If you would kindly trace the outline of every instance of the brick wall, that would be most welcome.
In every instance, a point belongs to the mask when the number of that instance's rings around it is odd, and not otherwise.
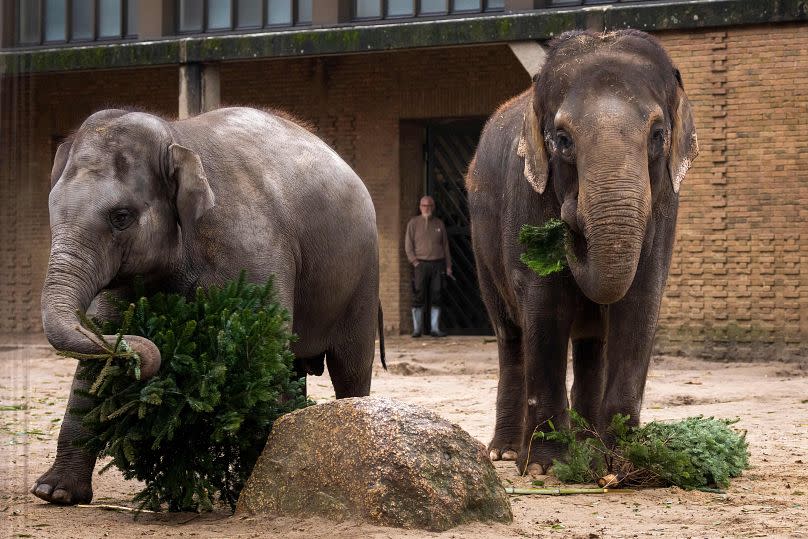
[[[657,337],[658,352],[690,354],[716,358],[763,359],[808,357],[808,139],[808,28],[805,24],[740,28],[723,31],[688,33],[665,33],[658,36],[680,67],[687,91],[695,109],[701,152],[682,187],[676,245]]]
[[[720,31],[672,32],[658,35],[680,68],[696,114],[702,152],[682,186],[676,249],[660,320],[657,351],[733,359],[806,358],[808,334],[808,143],[808,33],[804,24],[724,29]],[[381,293],[388,331],[408,329],[409,269],[403,254],[403,225],[414,210],[422,175],[413,172],[419,121],[434,118],[488,115],[503,101],[522,90],[530,81],[505,45],[306,59],[262,60],[221,65],[222,103],[284,108],[307,122],[354,167],[367,185],[376,207],[380,241]],[[99,73],[95,72],[36,76],[12,88],[6,80],[2,89],[0,190],[3,259],[0,263],[0,333],[40,331],[39,296],[48,254],[47,191],[53,136],[65,134],[92,111],[114,103],[132,104],[172,115],[177,107],[177,68],[171,67]]]

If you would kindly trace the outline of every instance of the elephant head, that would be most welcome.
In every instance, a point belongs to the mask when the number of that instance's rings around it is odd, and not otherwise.
[[[101,289],[123,284],[136,275],[142,275],[149,281],[159,281],[182,270],[185,263],[183,246],[193,234],[197,219],[215,203],[198,154],[175,143],[168,123],[154,115],[120,110],[104,110],[89,117],[72,137],[58,148],[52,169],[49,208],[52,242],[48,268],[42,295],[43,326],[49,342],[58,349],[82,353],[98,353],[98,347],[78,331],[77,310],[85,311]],[[150,377],[160,366],[160,355],[155,345],[143,337],[125,336],[126,340],[142,357],[142,377]]]
[[[572,252],[567,259],[574,278],[586,296],[596,303],[610,304],[623,298],[633,282],[644,244],[654,235],[652,215],[657,204],[676,203],[680,185],[698,149],[692,111],[678,71],[662,47],[652,37],[640,32],[628,30],[605,34],[574,32],[564,34],[551,44],[546,63],[535,81],[525,114],[518,152],[525,158],[524,175],[534,190],[542,194],[549,185],[557,201],[561,217],[572,231]]]

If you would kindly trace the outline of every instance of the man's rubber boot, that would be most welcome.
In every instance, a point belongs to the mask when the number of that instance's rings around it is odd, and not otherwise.
[[[439,329],[440,307],[431,307],[431,326],[431,336],[436,337],[445,337],[448,335]]]
[[[423,309],[420,307],[412,307],[413,329],[412,338],[420,338],[422,334],[423,318]]]

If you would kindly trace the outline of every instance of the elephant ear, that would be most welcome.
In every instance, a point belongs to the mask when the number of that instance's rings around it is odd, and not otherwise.
[[[72,141],[68,140],[60,144],[56,152],[51,172],[50,180],[51,190],[61,177],[66,165],[72,145]]]
[[[524,176],[533,189],[541,195],[545,190],[548,176],[548,162],[537,108],[534,103],[534,95],[533,92],[524,112],[523,126],[517,149],[517,155],[524,158]]]
[[[215,206],[215,197],[207,179],[199,155],[193,151],[178,144],[170,144],[169,149],[172,175],[176,183],[176,194],[175,202],[182,230],[191,230],[198,219],[208,210]]]
[[[675,71],[678,84],[677,88],[676,109],[672,116],[672,130],[670,158],[668,163],[670,176],[674,192],[678,193],[682,182],[693,161],[699,153],[698,142],[691,105],[685,93],[678,70]]]

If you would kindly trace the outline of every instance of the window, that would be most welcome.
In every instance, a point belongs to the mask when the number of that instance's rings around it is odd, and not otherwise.
[[[46,45],[107,39],[135,38],[137,33],[136,29],[138,0],[16,0],[17,13],[16,40],[18,45]]]
[[[122,34],[122,8],[120,0],[99,0],[97,7],[98,9],[98,36],[102,38],[119,38]]]
[[[225,31],[236,29],[256,29],[265,27],[307,25],[312,23],[312,0],[178,0],[177,27],[179,33],[195,33]]]
[[[208,0],[207,10],[208,28],[213,30],[230,29],[232,26],[232,7],[230,0]]]
[[[49,42],[62,42],[67,40],[67,11],[66,0],[46,0],[44,14],[45,32],[44,41]]]
[[[504,0],[354,0],[353,5],[354,20],[373,19],[384,19],[401,17],[436,16],[450,14],[480,13],[504,10]]]
[[[71,12],[72,30],[72,38],[76,41],[92,40],[94,37],[94,0],[73,0]]]
[[[293,20],[292,11],[292,3],[288,0],[267,0],[267,7],[268,13],[267,20],[267,24],[271,26],[286,25],[291,25]]]
[[[239,0],[237,3],[236,13],[237,11],[237,28],[257,28],[261,27],[263,22],[262,7],[262,0]]]

